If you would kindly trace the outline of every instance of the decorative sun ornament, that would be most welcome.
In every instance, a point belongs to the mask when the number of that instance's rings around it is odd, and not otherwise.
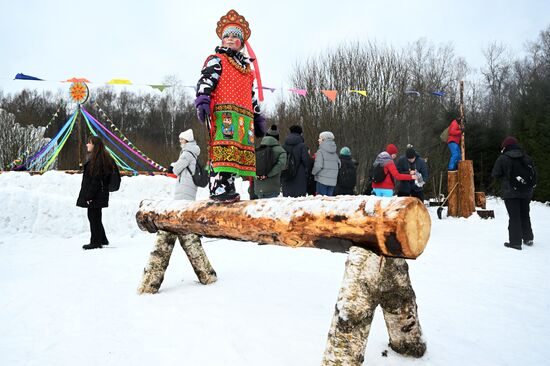
[[[71,98],[73,102],[80,104],[84,104],[87,100],[89,96],[89,90],[85,82],[75,82],[73,83],[72,83],[69,90],[70,98]]]

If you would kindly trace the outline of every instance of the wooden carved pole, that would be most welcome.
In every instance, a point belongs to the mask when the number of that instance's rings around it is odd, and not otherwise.
[[[152,232],[163,230],[179,234],[193,233],[210,237],[217,237],[294,247],[317,247],[339,252],[347,252],[351,245],[360,246],[386,256],[414,258],[421,254],[429,238],[431,222],[427,209],[418,199],[407,197],[383,198],[371,196],[340,196],[336,197],[316,196],[318,197],[278,198],[263,200],[242,201],[229,205],[206,201],[157,201],[145,200],[141,202],[136,218],[140,229]]]
[[[460,82],[460,115],[461,122],[460,124],[462,129],[464,126],[464,82],[462,79]],[[461,142],[461,159],[462,161],[466,160],[465,153],[465,136],[464,131],[462,131]]]
[[[158,292],[163,281],[165,272],[168,266],[175,243],[177,238],[188,257],[200,283],[205,285],[215,282],[217,279],[216,273],[212,267],[201,244],[199,236],[195,234],[179,235],[160,230],[157,234],[154,250],[151,253],[148,265],[145,269],[141,285],[137,292],[141,294],[146,293],[153,294]]]
[[[358,366],[363,364],[366,345],[376,307],[381,306],[389,335],[389,346],[398,353],[415,357],[420,357],[425,353],[426,345],[422,338],[422,332],[419,322],[415,294],[410,282],[407,263],[404,259],[379,256],[372,252],[358,247],[352,247],[346,262],[343,284],[338,297],[322,363],[323,366],[335,366],[339,365]]]

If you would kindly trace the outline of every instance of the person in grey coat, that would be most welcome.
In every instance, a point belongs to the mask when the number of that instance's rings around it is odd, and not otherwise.
[[[319,149],[315,155],[315,161],[311,173],[314,177],[316,182],[316,188],[317,194],[331,196],[333,196],[335,187],[337,183],[338,172],[341,164],[341,162],[336,152],[337,148],[333,133],[329,131],[320,132],[319,139]]]
[[[195,200],[198,187],[194,183],[192,177],[192,172],[194,172],[197,163],[197,159],[200,153],[200,148],[194,139],[193,131],[190,129],[180,133],[179,138],[181,147],[181,151],[178,160],[170,164],[169,172],[173,172],[177,177],[177,182],[174,191],[174,200]]]
[[[266,176],[256,176],[254,182],[254,191],[258,198],[273,198],[279,196],[281,189],[281,173],[286,164],[287,156],[286,152],[275,137],[268,134],[262,140],[260,146],[268,146],[272,149],[273,154],[276,158],[276,162]]]

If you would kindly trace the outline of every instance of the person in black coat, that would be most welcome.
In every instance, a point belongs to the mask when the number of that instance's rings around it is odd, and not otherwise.
[[[296,174],[292,179],[288,180],[284,178],[281,179],[283,196],[286,197],[294,197],[305,196],[307,192],[308,175],[310,171],[308,150],[304,142],[302,134],[303,131],[301,127],[297,125],[290,126],[290,133],[286,138],[283,147],[288,154],[293,154],[297,167]]]
[[[337,183],[335,189],[335,195],[355,195],[355,188],[357,177],[357,170],[358,162],[351,157],[351,151],[349,147],[345,146],[340,151],[340,156],[339,156],[341,163],[339,170]]]
[[[425,162],[416,151],[414,148],[410,147],[406,150],[406,154],[398,159],[396,163],[396,167],[399,173],[408,174],[413,170],[420,174],[422,178],[422,184],[418,180],[402,181],[398,181],[397,196],[407,196],[416,197],[423,201],[424,201],[423,183],[428,180],[428,169]]]
[[[507,247],[520,250],[522,249],[522,239],[524,245],[532,246],[534,237],[531,225],[530,216],[530,209],[529,205],[533,195],[533,188],[529,187],[524,190],[514,190],[510,181],[510,173],[515,160],[524,159],[531,165],[533,165],[532,159],[523,151],[514,137],[507,137],[503,142],[501,146],[501,154],[497,159],[492,170],[492,176],[501,180],[501,186],[502,194],[509,217],[508,231],[509,235],[509,241],[503,244]]]
[[[114,162],[106,150],[102,140],[99,137],[91,136],[86,145],[89,156],[88,160],[84,166],[83,177],[80,191],[76,205],[79,207],[87,208],[87,215],[90,225],[91,236],[90,243],[83,246],[83,249],[95,249],[109,244],[102,222],[102,208],[108,207],[109,197],[109,192],[108,188],[110,175],[116,167]]]

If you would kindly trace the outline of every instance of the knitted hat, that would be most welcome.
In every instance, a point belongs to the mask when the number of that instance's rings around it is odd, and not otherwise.
[[[328,131],[324,131],[319,134],[319,138],[323,140],[334,140],[334,134],[332,132]]]
[[[297,125],[294,125],[289,128],[289,129],[291,133],[303,134],[303,130],[301,126]]]
[[[351,156],[351,151],[349,147],[346,146],[344,147],[340,150],[340,155],[343,156]]]
[[[411,159],[416,158],[417,153],[416,153],[415,149],[411,147],[406,150],[406,155],[407,159]]]
[[[278,125],[273,124],[266,133],[266,135],[273,137],[278,140],[279,138],[279,132],[277,126]]]
[[[517,139],[511,136],[507,136],[503,141],[501,145],[501,148],[504,148],[509,147],[509,146],[518,144],[518,143]]]
[[[251,35],[251,31],[249,27],[249,24],[244,17],[232,9],[225,15],[221,17],[217,24],[216,33],[220,39],[223,39],[227,34],[231,34],[236,36],[241,39],[242,42],[246,42]]]
[[[185,131],[180,133],[179,136],[180,139],[183,139],[187,141],[187,142],[194,141],[194,137],[192,129],[189,129]]]
[[[399,153],[397,147],[393,144],[388,144],[386,148],[386,152],[391,155]]]

